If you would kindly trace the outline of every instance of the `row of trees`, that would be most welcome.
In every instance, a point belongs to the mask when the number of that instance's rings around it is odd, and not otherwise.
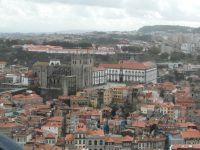
[[[162,54],[160,49],[156,47],[153,47],[149,49],[148,52],[145,53],[143,59],[146,60],[154,60],[159,62],[166,61],[170,61],[175,62],[179,61],[192,62],[200,62],[200,55],[195,56],[190,54],[186,54],[182,52],[173,52],[170,54],[166,52]]]
[[[142,52],[143,48],[138,46],[124,46],[123,48],[122,46],[122,51],[126,51],[127,53],[127,51],[133,53],[137,53]]]

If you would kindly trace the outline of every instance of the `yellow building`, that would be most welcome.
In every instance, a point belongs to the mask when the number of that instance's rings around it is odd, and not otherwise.
[[[113,95],[113,99],[114,101],[123,103],[125,99],[126,99],[128,94],[128,90],[126,86],[115,86],[117,87],[112,87]]]
[[[109,105],[112,101],[113,97],[113,91],[110,87],[110,89],[106,89],[104,92],[104,103],[105,105]]]

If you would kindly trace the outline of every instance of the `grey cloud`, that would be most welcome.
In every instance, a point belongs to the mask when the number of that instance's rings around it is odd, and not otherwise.
[[[71,5],[83,5],[90,6],[105,7],[117,8],[121,7],[123,0],[27,0],[30,1],[40,3],[47,3],[45,4],[52,3],[59,3]]]
[[[3,25],[0,25],[0,31],[8,29],[11,30],[19,30],[21,31],[26,30],[39,31],[46,30],[50,31],[52,30],[59,31],[57,30],[80,29],[94,29],[99,30],[103,29],[110,30],[123,30],[139,28],[142,25],[165,24],[194,25],[200,25],[200,1],[194,0],[125,0],[8,0],[0,0],[0,18]]]

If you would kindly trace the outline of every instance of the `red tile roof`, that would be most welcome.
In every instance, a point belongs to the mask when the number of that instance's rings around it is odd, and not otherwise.
[[[57,116],[53,117],[52,117],[48,119],[48,121],[53,122],[62,122],[63,121],[63,117]]]
[[[176,124],[178,125],[176,126],[185,127],[195,127],[196,125],[194,123],[190,122],[181,122]]]
[[[171,82],[165,82],[161,84],[161,86],[164,90],[171,91],[175,89],[176,88],[174,84]]]
[[[4,128],[17,127],[23,126],[23,125],[18,123],[12,122],[0,122],[0,128]]]
[[[126,135],[128,136],[123,137],[122,140],[124,142],[132,142],[133,141],[133,137]]]
[[[119,69],[121,68],[126,69],[139,70],[143,70],[148,69],[152,67],[152,64],[141,63],[134,61],[122,61],[118,64],[100,64],[99,67],[108,68]]]
[[[122,139],[124,138],[121,137],[111,137],[115,144],[116,143],[122,143]]]
[[[87,134],[88,132],[88,135],[95,136],[104,136],[104,131],[100,129],[96,130],[88,130]]]
[[[181,132],[181,136],[185,139],[186,138],[200,138],[200,131],[195,129],[188,129],[188,130]]]
[[[72,134],[67,134],[65,138],[66,141],[73,141],[75,138],[76,137]]]
[[[85,124],[83,123],[78,123],[78,125],[76,127],[76,131],[79,132],[87,132],[87,129]]]
[[[48,122],[42,126],[46,127],[61,127],[61,123],[59,122]]]
[[[43,100],[41,99],[43,98],[38,95],[34,93],[30,94],[26,94],[28,95],[22,94],[14,95],[13,98],[15,100],[27,100],[38,99]]]
[[[175,144],[177,145],[172,145],[171,149],[174,150],[200,150],[200,144]]]
[[[146,126],[146,122],[133,122],[132,125],[132,127],[143,128],[147,127]]]
[[[114,141],[115,140],[111,137],[105,137],[105,142],[113,143]]]

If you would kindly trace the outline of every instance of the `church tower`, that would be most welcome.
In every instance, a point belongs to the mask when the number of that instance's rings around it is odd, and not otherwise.
[[[84,88],[91,87],[92,85],[92,73],[93,63],[93,59],[91,55],[87,54],[83,55],[84,54],[75,54],[77,55],[72,55],[71,62],[71,67],[72,75],[75,75],[76,77],[76,82],[77,90],[80,90]]]

